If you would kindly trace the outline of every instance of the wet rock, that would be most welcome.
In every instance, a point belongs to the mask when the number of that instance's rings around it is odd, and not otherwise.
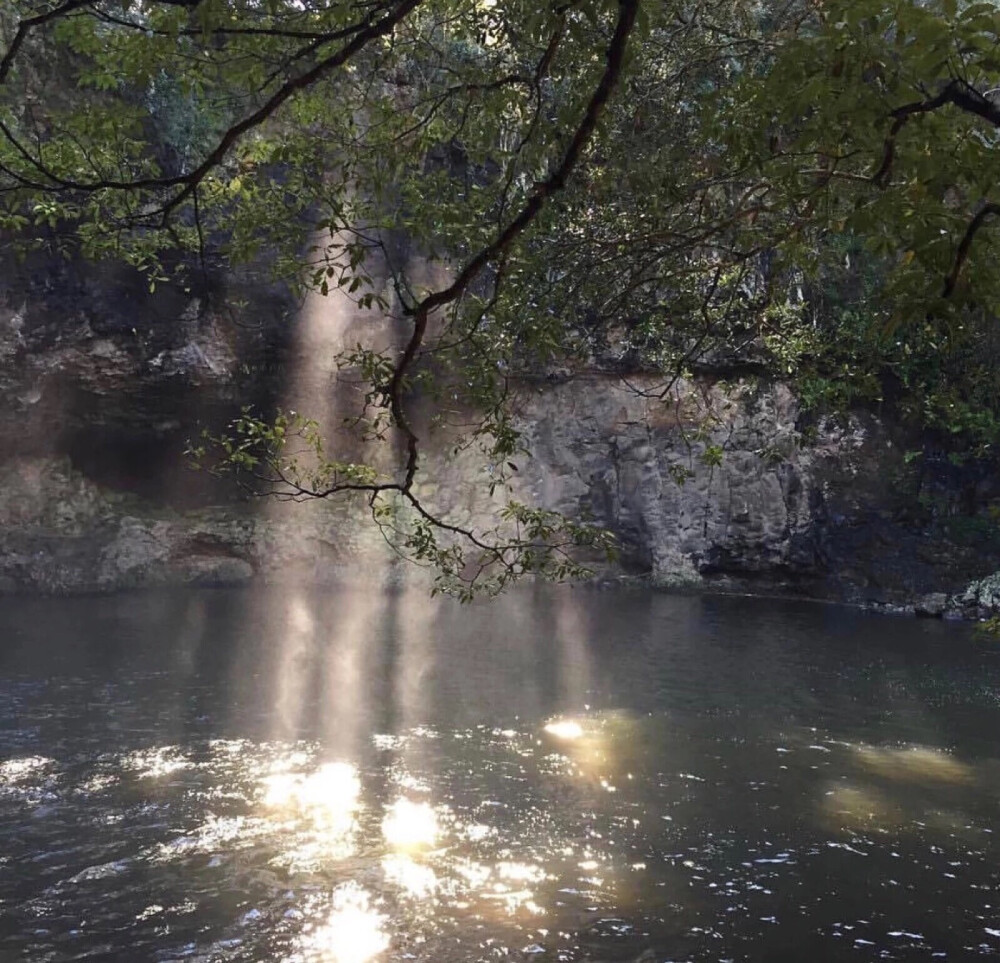
[[[960,596],[958,602],[967,612],[982,617],[987,617],[1000,613],[1000,572],[995,572],[980,579],[970,582]]]
[[[929,593],[920,597],[915,601],[914,606],[915,614],[919,617],[932,617],[939,618],[943,616],[948,605],[949,601],[949,596],[945,593],[940,592],[936,593]]]

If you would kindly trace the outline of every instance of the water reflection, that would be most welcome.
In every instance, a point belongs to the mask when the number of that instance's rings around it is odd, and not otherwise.
[[[418,863],[412,856],[395,853],[382,858],[382,867],[386,880],[391,884],[398,887],[408,896],[417,900],[426,900],[435,894],[439,885],[438,877],[431,867]]]
[[[274,739],[295,738],[301,728],[313,676],[312,663],[317,654],[316,635],[317,622],[303,593],[293,591],[291,595],[269,591],[265,597],[270,604],[277,607],[277,623],[284,628],[274,650],[274,663],[271,669],[273,681],[273,695],[269,701],[273,708],[270,737]]]
[[[902,747],[886,747],[858,746],[856,750],[859,762],[875,775],[888,779],[919,783],[967,783],[973,780],[974,774],[971,768],[950,754],[938,749],[919,745]]]
[[[325,832],[344,836],[355,826],[354,817],[359,804],[360,782],[354,766],[344,763],[322,764],[314,771],[305,774],[283,772],[265,779],[264,805],[271,808],[292,809],[322,824]],[[300,762],[300,757],[279,763],[276,767]]]
[[[385,929],[386,917],[373,908],[371,895],[355,884],[349,883],[336,888],[333,893],[329,912],[322,923],[307,923],[294,951],[285,963],[367,963],[389,946],[389,936]]]
[[[573,740],[578,739],[583,736],[583,729],[579,722],[572,720],[559,720],[548,723],[544,727],[544,731],[552,735],[561,740]]]
[[[406,799],[398,799],[389,809],[382,822],[382,833],[389,845],[402,849],[411,849],[430,846],[434,843],[438,833],[438,818],[431,806],[427,802],[416,803]]]
[[[288,595],[255,601],[268,615],[248,620],[246,597],[204,594],[177,609],[178,626],[200,626],[214,644],[184,643],[179,670],[161,639],[147,650],[121,647],[112,662],[82,659],[73,618],[58,632],[41,620],[32,650],[2,652],[0,827],[11,846],[0,858],[0,958],[62,962],[102,953],[140,959],[307,963],[464,963],[483,960],[801,959],[966,958],[1000,951],[996,905],[1000,768],[989,734],[1000,720],[1000,665],[942,625],[916,653],[912,624],[848,618],[839,635],[826,610],[568,593],[550,606],[534,591],[500,602],[501,608],[457,608],[404,590],[384,595]],[[890,629],[905,628],[896,652]]]

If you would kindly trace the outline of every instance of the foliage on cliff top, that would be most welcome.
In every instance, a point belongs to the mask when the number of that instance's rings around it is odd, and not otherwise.
[[[988,336],[1000,288],[991,266],[1000,78],[1000,16],[992,4],[936,0],[552,0],[10,0],[0,13],[0,228],[12,243],[45,242],[88,257],[126,259],[156,283],[179,283],[205,263],[267,260],[286,281],[394,318],[395,344],[362,343],[345,360],[369,382],[364,417],[371,435],[403,451],[395,470],[351,464],[316,446],[306,473],[288,470],[288,424],[244,415],[221,445],[225,465],[264,490],[299,498],[362,491],[405,552],[435,563],[461,592],[484,581],[495,588],[523,572],[564,573],[574,546],[607,547],[599,532],[507,503],[490,533],[463,528],[417,497],[421,438],[410,409],[414,390],[484,413],[469,442],[483,446],[492,492],[504,487],[521,447],[511,416],[512,378],[525,369],[572,360],[659,371],[663,381],[647,393],[667,399],[680,377],[704,365],[795,379],[814,404],[881,398],[887,389],[916,416],[988,454],[999,433]],[[400,236],[442,270],[436,283],[398,254]],[[374,283],[374,261],[390,276],[388,287]]]

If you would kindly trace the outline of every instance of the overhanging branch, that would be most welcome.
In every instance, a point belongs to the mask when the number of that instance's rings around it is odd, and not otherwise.
[[[933,112],[949,105],[987,121],[992,127],[1000,127],[1000,107],[967,82],[956,79],[951,81],[934,97],[906,104],[891,111],[892,124],[884,143],[883,157],[879,167],[870,179],[879,187],[886,187],[895,159],[897,138],[906,124],[914,117]]]
[[[257,109],[229,128],[197,167],[185,174],[168,177],[153,177],[130,180],[102,179],[84,182],[60,176],[27,150],[5,125],[0,131],[36,172],[46,177],[51,184],[45,189],[53,193],[72,193],[91,194],[102,191],[178,190],[153,212],[165,221],[171,212],[190,198],[205,178],[222,163],[239,140],[248,132],[262,125],[287,101],[348,62],[370,43],[386,35],[422,4],[425,0],[402,0],[388,8],[385,16],[374,19],[374,11],[369,11],[350,40],[335,52],[319,61],[308,70],[286,81]],[[90,3],[94,0],[69,0],[65,4],[48,13],[22,22],[11,46],[0,63],[0,82],[4,80],[3,66],[8,71],[27,32],[33,27]],[[184,6],[195,6],[198,0],[158,0]]]
[[[0,85],[5,82],[11,70],[22,45],[31,31],[35,28],[53,20],[58,19],[73,11],[92,4],[93,0],[66,0],[66,2],[44,13],[20,21],[10,44],[0,61]]]
[[[414,361],[426,335],[430,314],[460,298],[488,264],[504,254],[538,216],[549,199],[562,190],[591,138],[601,115],[621,77],[629,38],[634,26],[639,0],[619,0],[616,27],[606,53],[606,66],[596,88],[560,162],[545,180],[538,184],[528,201],[497,237],[468,261],[449,286],[427,296],[408,312],[413,318],[413,331],[395,367],[387,390],[392,419],[407,441],[407,458],[403,487],[410,491],[418,466],[418,438],[406,415],[402,396],[406,374]]]
[[[956,289],[959,278],[967,259],[976,235],[988,219],[1000,215],[1000,204],[990,202],[985,204],[976,214],[968,225],[959,244],[952,268],[946,279],[942,293],[944,298],[950,298]]]

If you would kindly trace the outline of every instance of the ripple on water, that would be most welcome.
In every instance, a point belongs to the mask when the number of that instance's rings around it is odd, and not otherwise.
[[[502,632],[484,647],[476,607],[460,612],[478,636],[453,647],[444,631],[408,662],[422,682],[397,701],[399,653],[383,660],[375,646],[353,655],[351,685],[339,684],[332,661],[312,681],[332,684],[328,710],[349,723],[353,699],[369,713],[339,730],[322,724],[324,704],[306,693],[304,738],[276,739],[268,724],[268,673],[257,667],[260,690],[247,682],[247,641],[233,647],[227,675],[211,678],[213,663],[181,676],[119,664],[115,683],[85,678],[10,687],[17,711],[0,710],[0,828],[11,848],[0,856],[0,957],[53,962],[127,952],[135,959],[307,963],[465,963],[490,960],[637,961],[779,958],[793,945],[802,959],[964,959],[1000,953],[995,824],[1000,766],[976,731],[996,731],[995,676],[972,690],[948,683],[947,698],[927,699],[930,656],[915,658],[912,639],[898,661],[876,665],[849,640],[851,658],[833,657],[822,617],[788,643],[804,615],[759,632],[771,609],[738,609],[703,638],[687,601],[663,600],[665,617],[636,642],[643,600],[636,598],[622,622],[599,606],[566,622],[538,612],[537,631]],[[335,650],[336,611],[309,614],[308,631]],[[529,604],[509,617],[535,617]],[[323,667],[324,648],[307,664]]]

